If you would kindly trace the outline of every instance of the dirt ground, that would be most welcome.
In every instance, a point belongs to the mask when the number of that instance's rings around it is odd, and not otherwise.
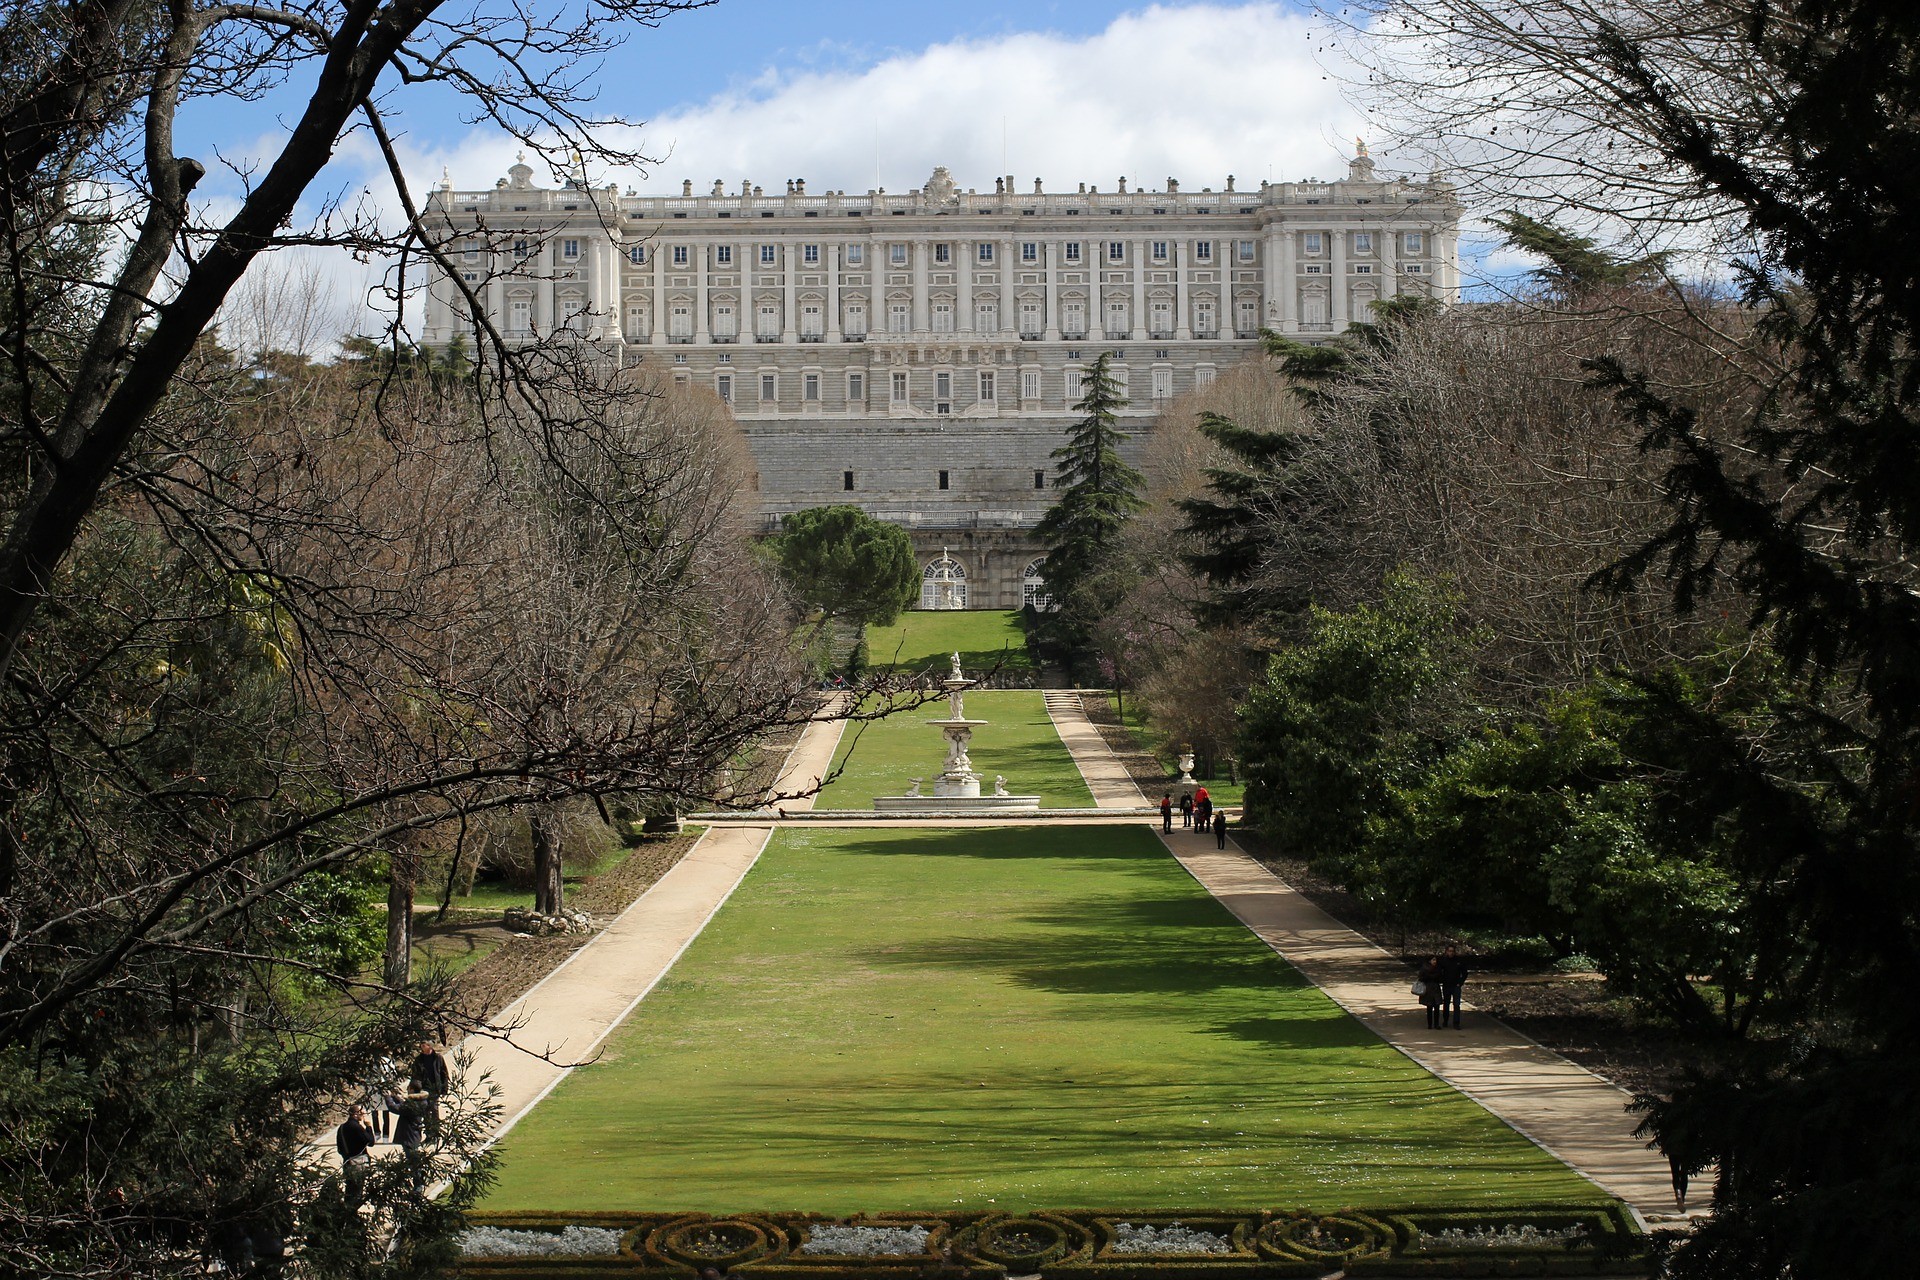
[[[595,934],[588,933],[539,937],[513,935],[496,923],[453,922],[421,929],[422,936],[430,936],[429,929],[458,930],[464,937],[498,941],[497,947],[458,976],[454,994],[463,1011],[473,1017],[487,1017],[508,1004],[549,973]],[[698,831],[669,836],[650,836],[608,872],[586,879],[569,894],[566,905],[589,913],[596,932],[614,919],[679,861],[698,839]]]

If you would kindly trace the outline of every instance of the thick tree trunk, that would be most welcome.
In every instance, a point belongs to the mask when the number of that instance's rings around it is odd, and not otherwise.
[[[383,979],[388,986],[398,988],[410,983],[416,865],[411,850],[397,849],[390,856],[390,869],[387,904],[387,927]]]
[[[534,910],[544,915],[558,914],[563,905],[563,869],[557,815],[549,805],[534,809],[530,818],[534,877]]]

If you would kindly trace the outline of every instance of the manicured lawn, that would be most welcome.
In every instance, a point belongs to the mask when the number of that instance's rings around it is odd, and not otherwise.
[[[1003,774],[1012,793],[1042,796],[1042,807],[1093,807],[1093,798],[1046,712],[1042,695],[1036,691],[985,691],[966,694],[965,709],[968,717],[990,722],[976,730],[969,750],[975,771],[983,776],[983,791],[991,792],[994,776]],[[928,795],[944,760],[945,738],[926,722],[947,715],[947,703],[943,700],[881,720],[848,726],[835,765],[847,764],[844,774],[822,791],[815,805],[820,808],[871,809],[875,795],[904,794],[914,776],[927,779],[922,791]]]
[[[1138,827],[780,831],[732,898],[591,1066],[578,1069],[505,1138],[503,1176],[483,1207],[516,1210],[854,1211],[1053,1207],[1115,1210],[1597,1202],[1597,1190],[1354,1022],[1241,927]]]
[[[916,674],[935,667],[942,675],[950,666],[952,652],[959,651],[966,674],[975,676],[997,664],[1006,672],[1027,673],[1032,670],[1020,611],[911,611],[902,614],[895,625],[867,629],[869,661],[874,669]]]

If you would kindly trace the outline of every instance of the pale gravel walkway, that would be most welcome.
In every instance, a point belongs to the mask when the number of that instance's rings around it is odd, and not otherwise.
[[[1625,1110],[1629,1094],[1468,1005],[1461,1030],[1427,1030],[1423,1011],[1410,993],[1411,975],[1406,965],[1334,919],[1229,841],[1228,850],[1216,850],[1212,839],[1175,833],[1160,838],[1193,876],[1252,931],[1373,1032],[1610,1193],[1648,1217],[1673,1213],[1673,1199],[1667,1162],[1632,1134],[1638,1119]]]
[[[1045,705],[1055,728],[1092,793],[1097,807],[1103,809],[1138,809],[1148,805],[1148,801],[1124,765],[1113,753],[1086,715],[1081,696],[1077,691],[1045,690]]]

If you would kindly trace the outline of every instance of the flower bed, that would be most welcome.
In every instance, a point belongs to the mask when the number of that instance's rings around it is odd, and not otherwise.
[[[1042,1272],[1052,1280],[1261,1280],[1271,1277],[1317,1277],[1339,1269],[1353,1276],[1645,1276],[1649,1270],[1645,1239],[1623,1207],[1613,1206],[1483,1210],[1344,1211],[1330,1214],[1261,1212],[1196,1214],[1067,1212],[1023,1214],[967,1212],[840,1218],[806,1214],[476,1215],[460,1275],[501,1280],[689,1275],[706,1266],[718,1266],[740,1280],[919,1280],[1003,1280],[1007,1275]]]

